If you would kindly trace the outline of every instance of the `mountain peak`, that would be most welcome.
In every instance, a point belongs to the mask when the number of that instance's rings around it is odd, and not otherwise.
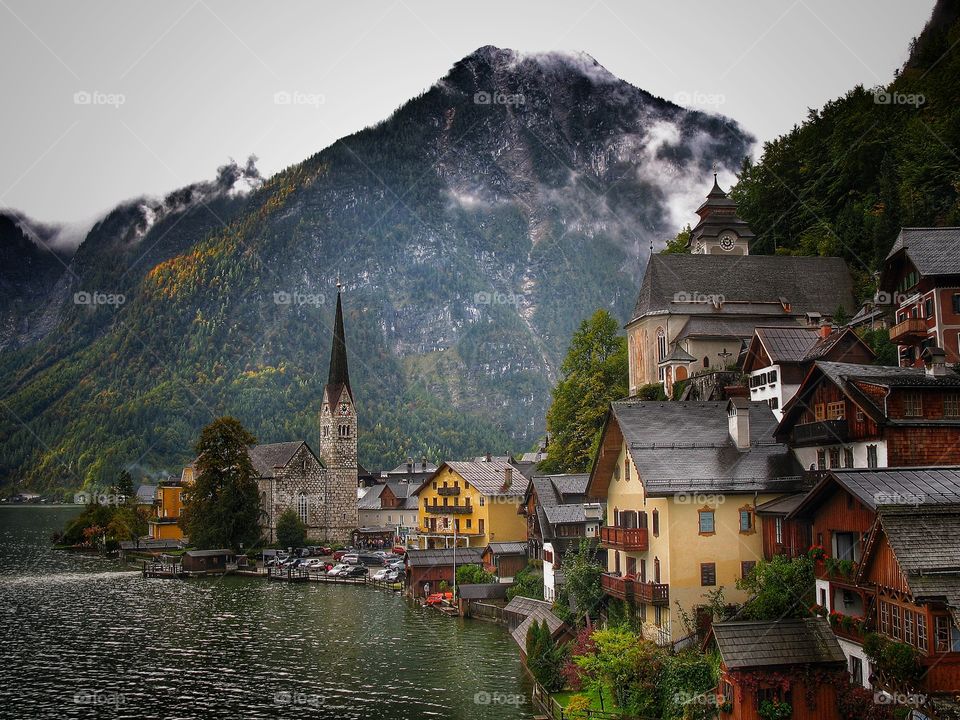
[[[466,66],[476,69],[482,64],[497,72],[520,73],[530,72],[535,69],[544,72],[569,76],[571,74],[581,75],[594,82],[615,83],[623,82],[599,63],[594,57],[583,51],[554,50],[550,51],[522,51],[490,45],[486,45],[479,48],[456,64],[454,67]]]

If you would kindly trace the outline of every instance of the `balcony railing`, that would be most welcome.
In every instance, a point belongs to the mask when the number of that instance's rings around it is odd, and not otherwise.
[[[927,328],[926,321],[921,318],[908,318],[899,322],[892,326],[889,332],[891,342],[898,344],[908,344],[926,338],[927,334]]]
[[[438,495],[443,496],[455,496],[459,495],[461,490],[459,486],[450,486],[448,487],[440,487],[437,491]]]
[[[427,505],[425,508],[425,512],[432,514],[470,514],[473,510],[473,505]]]
[[[839,419],[825,420],[795,425],[793,431],[793,444],[798,445],[835,444],[847,442],[848,436],[848,424],[846,419]]]
[[[643,528],[600,527],[601,541],[605,545],[626,551],[645,551],[649,549],[648,532],[648,528]]]
[[[632,598],[635,602],[656,605],[669,605],[669,585],[650,582],[640,582],[629,576],[620,576],[604,573],[601,577],[601,586],[605,594],[624,600]]]

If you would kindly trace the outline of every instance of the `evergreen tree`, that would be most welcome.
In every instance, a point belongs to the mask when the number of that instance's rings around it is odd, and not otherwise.
[[[277,541],[280,547],[285,548],[297,548],[305,546],[307,537],[307,528],[292,508],[288,508],[277,518],[276,531]]]
[[[692,228],[688,223],[673,239],[669,240],[664,248],[660,252],[660,254],[678,254],[690,252],[689,243],[691,238]]]
[[[625,397],[628,392],[628,364],[626,339],[618,335],[619,323],[605,310],[599,309],[591,318],[584,320],[575,334],[561,369],[562,377],[553,392],[553,402],[547,414],[547,427],[550,437],[548,456],[540,465],[539,469],[544,472],[582,472],[588,469],[598,445],[603,422],[611,401]]]
[[[215,548],[224,547],[237,550],[241,544],[252,545],[258,540],[260,506],[255,472],[248,454],[248,447],[256,443],[256,439],[233,417],[220,417],[204,428],[195,447],[197,457],[195,484],[185,492],[185,502],[181,524],[193,545],[200,548]]]
[[[131,474],[126,469],[122,469],[118,474],[115,486],[117,494],[122,495],[129,499],[134,494],[133,481]]]

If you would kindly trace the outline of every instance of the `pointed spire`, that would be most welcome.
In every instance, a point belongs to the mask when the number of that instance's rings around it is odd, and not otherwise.
[[[340,389],[345,387],[352,397],[352,391],[350,387],[341,297],[342,283],[337,281],[337,301],[335,318],[333,342],[331,351],[327,389],[338,397]]]
[[[720,188],[718,181],[718,174],[715,166],[714,171],[714,182],[713,187],[707,197],[709,198],[718,197],[727,198],[727,193]]]

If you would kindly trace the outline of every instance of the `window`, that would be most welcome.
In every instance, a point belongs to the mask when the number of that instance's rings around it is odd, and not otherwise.
[[[309,514],[309,504],[307,496],[303,493],[300,493],[298,497],[297,508],[297,513],[299,518],[304,524],[308,524]]]
[[[854,452],[852,448],[844,448],[844,462],[843,464],[844,468],[854,468]]]
[[[917,647],[924,652],[928,651],[926,616],[924,612],[919,612],[916,616]]]
[[[741,561],[741,577],[746,578],[752,571],[756,565],[756,561]]]
[[[878,468],[878,454],[877,445],[867,445],[867,464],[868,468]]]
[[[944,409],[943,413],[945,417],[960,417],[960,394],[956,393],[948,393],[943,396]]]
[[[783,544],[783,517],[776,517],[775,522],[775,534],[776,544]]]
[[[652,511],[652,529],[654,536],[659,536],[660,529],[659,516],[659,512],[657,508]]]
[[[900,606],[896,605],[891,605],[891,636],[897,640],[902,640],[902,615]]]
[[[830,468],[832,469],[840,467],[840,448],[831,448],[829,452]]]
[[[819,588],[819,603],[823,608],[828,608],[828,603],[827,590],[824,588]]]
[[[656,627],[661,628],[663,627],[663,607],[658,605],[654,607],[654,623]]]
[[[328,438],[329,436],[329,429],[330,429],[328,425],[323,425],[322,430],[322,431],[323,438]]]
[[[637,566],[636,563],[636,558],[627,555],[626,562],[626,574],[632,577],[636,577]]]
[[[708,356],[704,356],[703,361],[703,367],[707,369],[710,365],[709,357]]]
[[[777,373],[774,369],[774,371],[770,371],[767,375],[767,379],[769,383],[775,383],[777,380]]]
[[[345,424],[338,425],[338,433],[339,437],[344,438],[349,438],[351,435],[351,430],[350,426]]]
[[[640,560],[640,582],[644,583],[647,581],[646,564],[646,559],[642,558]],[[645,617],[645,611],[644,614]]]
[[[922,417],[922,395],[918,392],[906,392],[903,398],[903,413],[905,417]]]
[[[699,510],[699,534],[704,535],[715,534],[715,519],[713,510]]]
[[[820,421],[824,420],[826,416],[826,411],[824,403],[819,403],[814,406],[815,421]]]
[[[821,449],[817,451],[817,469],[823,471],[821,470],[826,470],[826,454],[824,450]]]
[[[779,405],[779,399],[775,397],[774,398],[770,398],[768,401],[768,405],[771,409],[775,410],[778,409]]]
[[[484,506],[485,502],[485,497],[481,495],[479,498],[479,504],[481,507]]]
[[[890,604],[884,601],[881,601],[880,606],[880,632],[885,635],[890,635]]]
[[[914,644],[914,613],[906,608],[904,611],[903,626],[903,639],[905,643],[912,645]]]
[[[661,583],[660,563],[659,558],[655,556],[654,561],[654,577],[653,582],[657,584]]]
[[[701,585],[705,587],[716,585],[716,570],[715,563],[701,563],[700,567],[701,579]]]
[[[657,328],[658,361],[663,361],[667,354],[667,346],[665,334],[663,328]]]
[[[924,301],[924,317],[930,319],[928,318],[933,318],[934,314],[933,307],[933,300],[929,298]]]
[[[854,656],[850,656],[850,672],[852,683],[858,686],[863,686],[863,666],[861,658]]]
[[[739,509],[739,530],[741,534],[752,533],[754,528],[753,517],[753,510],[751,506],[746,506]]]
[[[960,294],[956,293],[952,295],[952,308],[954,314],[960,315]]]
[[[625,457],[624,466],[624,481],[630,481],[631,477],[630,468],[630,462],[629,457]]]
[[[935,619],[935,648],[936,652],[946,652],[950,651],[951,627],[951,621],[949,617],[945,616],[937,616]]]
[[[827,404],[826,415],[827,413],[827,419],[843,419],[845,416],[845,404],[842,400],[837,402],[832,402]]]
[[[478,531],[481,535],[484,534],[484,519],[480,518],[482,519],[478,519]]]

